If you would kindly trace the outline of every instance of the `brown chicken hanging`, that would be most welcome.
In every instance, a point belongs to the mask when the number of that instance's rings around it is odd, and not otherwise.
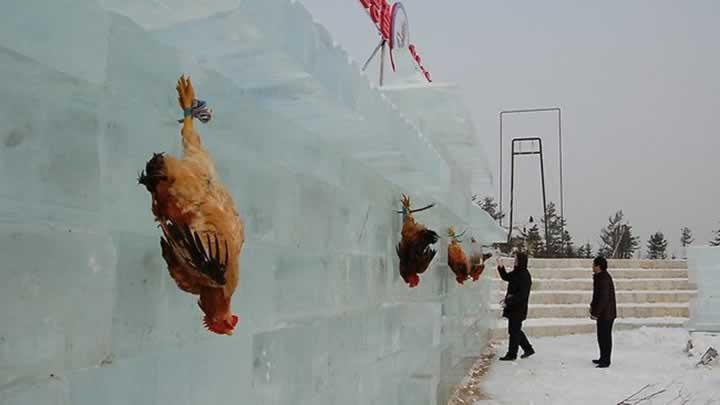
[[[447,233],[451,243],[448,244],[448,250],[447,254],[448,258],[448,265],[453,273],[455,274],[457,282],[462,285],[470,276],[470,271],[471,269],[470,262],[465,254],[463,247],[462,247],[460,238],[462,234],[457,236],[454,227],[450,226]]]
[[[181,159],[165,154],[154,154],[137,180],[152,194],[152,211],[164,235],[161,239],[162,254],[171,276],[181,290],[199,296],[198,305],[204,313],[204,325],[211,331],[218,334],[232,335],[239,318],[231,312],[231,298],[238,284],[239,276],[239,257],[244,241],[244,228],[230,195],[218,177],[214,163],[193,126],[193,117],[206,123],[210,118],[210,111],[205,108],[205,103],[196,99],[190,79],[181,75],[177,85],[180,106],[184,113],[181,130],[183,155]]]
[[[481,246],[477,242],[474,238],[471,238],[471,255],[469,260],[470,262],[470,276],[474,281],[478,281],[480,277],[485,268],[484,262],[492,256],[491,252],[483,254]]]
[[[419,283],[420,279],[419,275],[426,271],[437,252],[429,246],[438,242],[438,236],[436,232],[428,229],[423,225],[414,221],[413,213],[432,208],[434,204],[429,205],[420,209],[412,210],[409,197],[403,193],[402,198],[402,210],[398,212],[403,214],[403,224],[401,234],[402,237],[396,249],[397,254],[399,258],[399,266],[400,274],[404,281],[412,288],[416,287]]]

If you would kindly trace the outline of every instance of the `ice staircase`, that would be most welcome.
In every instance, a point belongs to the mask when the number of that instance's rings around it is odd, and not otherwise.
[[[615,283],[618,315],[615,325],[615,330],[630,329],[644,326],[661,327],[683,327],[689,316],[689,303],[696,293],[695,288],[688,280],[687,262],[675,260],[609,260],[609,270]],[[529,265],[533,279],[528,316],[523,328],[528,335],[536,337],[594,333],[596,324],[589,317],[589,305],[592,299],[592,261],[588,259],[531,259]],[[495,339],[507,338],[506,320],[501,317],[502,309],[499,303],[504,295],[506,286],[495,271],[493,275],[497,297],[494,309],[498,322],[492,333]],[[504,261],[509,269],[512,265],[512,260]]]

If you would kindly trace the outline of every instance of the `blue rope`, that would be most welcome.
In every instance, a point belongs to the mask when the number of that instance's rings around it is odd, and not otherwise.
[[[203,100],[193,99],[192,106],[191,108],[183,110],[184,117],[190,116],[198,120],[204,124],[208,123],[212,118],[213,111],[207,107],[207,103]],[[177,122],[182,123],[184,119],[181,119]]]

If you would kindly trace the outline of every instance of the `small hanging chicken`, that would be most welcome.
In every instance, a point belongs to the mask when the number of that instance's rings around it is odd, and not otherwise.
[[[193,126],[193,117],[205,122],[210,119],[210,113],[203,102],[195,99],[194,90],[189,78],[181,76],[177,85],[180,106],[184,113],[182,135],[183,157],[179,159],[166,154],[154,154],[137,180],[152,194],[152,211],[164,235],[161,239],[162,254],[171,276],[181,290],[199,296],[198,305],[205,314],[203,322],[210,331],[231,336],[239,318],[231,312],[231,298],[237,286],[239,277],[239,257],[244,241],[244,228],[230,195],[218,177],[213,161]]]
[[[448,247],[448,265],[453,273],[455,274],[457,282],[462,285],[470,276],[471,266],[462,246],[460,238],[464,233],[457,235],[455,230],[452,226],[448,228],[447,234],[450,239]]]
[[[420,279],[419,275],[426,271],[437,252],[429,246],[435,244],[439,238],[437,233],[416,222],[412,214],[421,211],[431,208],[435,205],[432,204],[420,209],[412,210],[409,197],[403,193],[401,202],[403,207],[399,213],[403,213],[403,224],[401,234],[402,237],[396,249],[397,254],[399,258],[399,266],[400,274],[405,282],[412,288],[416,287],[419,283]]]
[[[485,268],[484,262],[493,256],[491,253],[483,253],[482,248],[477,242],[475,238],[471,238],[471,243],[470,270],[470,276],[473,280],[477,282]]]

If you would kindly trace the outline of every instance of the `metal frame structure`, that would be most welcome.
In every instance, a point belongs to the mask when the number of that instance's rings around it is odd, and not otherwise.
[[[380,42],[376,47],[370,56],[364,64],[361,71],[365,71],[370,63],[375,57],[379,51],[381,52],[380,61],[379,82],[379,86],[383,86],[384,78],[384,72],[385,56],[387,44],[387,40],[383,38]]]
[[[505,115],[514,114],[553,112],[557,112],[559,154],[560,188],[560,215],[564,220],[564,191],[563,168],[562,137],[562,115],[560,107],[550,107],[548,108],[516,109],[514,110],[504,110],[499,113],[499,146],[500,150],[499,167],[499,208],[502,213],[503,209],[503,119]],[[545,195],[544,174],[543,177],[543,198],[545,206]],[[512,232],[512,223],[509,228],[509,236]],[[502,226],[503,217],[501,217],[498,222]],[[562,231],[564,235],[564,225]],[[546,238],[547,240],[547,231]],[[542,164],[542,156],[541,161]]]
[[[514,197],[515,163],[515,156],[534,155],[539,155],[540,159],[540,167],[542,188],[543,208],[544,212],[545,224],[548,224],[546,192],[545,182],[544,159],[542,143],[542,139],[538,137],[529,137],[527,138],[513,138],[511,145],[511,181],[509,222],[508,243],[509,245],[511,241],[514,215]],[[538,150],[524,152],[520,151],[516,151],[516,145],[522,142],[538,142],[539,148]],[[549,238],[548,227],[545,225],[545,236],[546,246],[549,246]]]

